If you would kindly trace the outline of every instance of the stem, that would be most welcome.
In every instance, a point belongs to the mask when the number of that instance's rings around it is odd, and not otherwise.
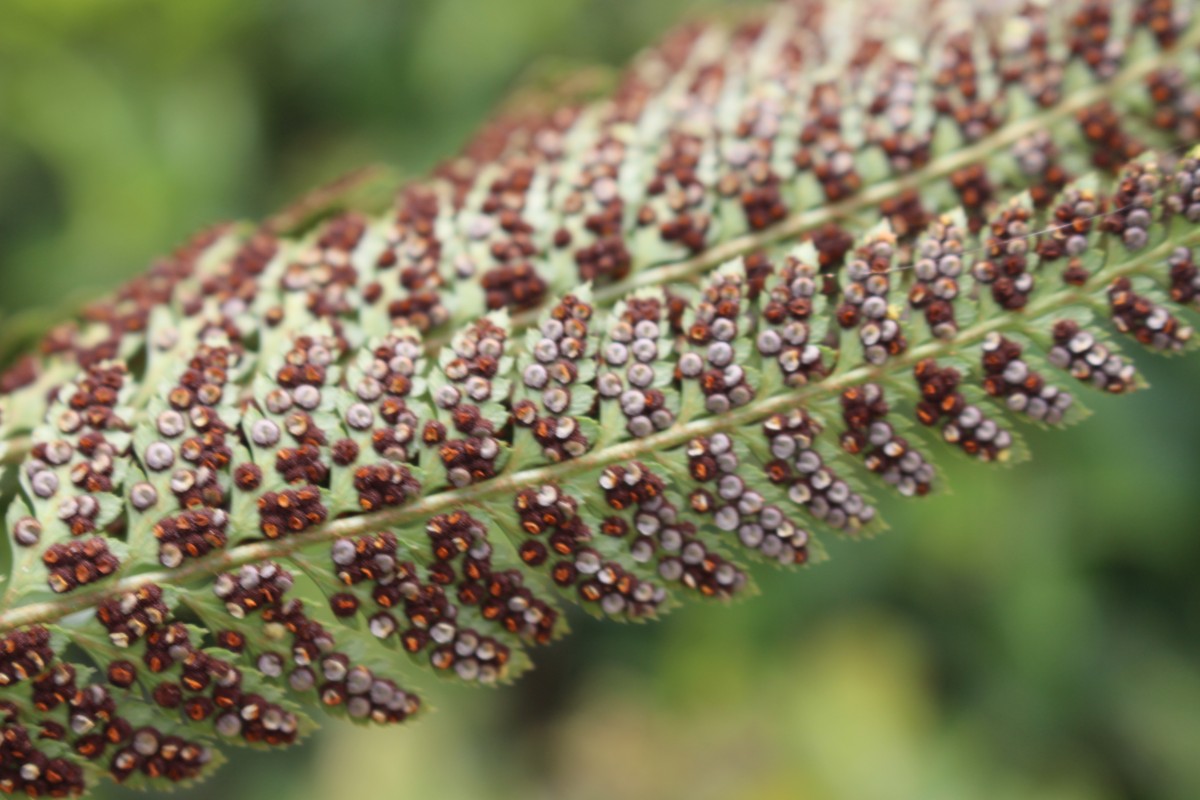
[[[913,366],[917,361],[975,344],[993,331],[1025,328],[1027,323],[1055,310],[1077,304],[1116,277],[1138,273],[1154,262],[1162,263],[1176,247],[1200,245],[1200,230],[1182,237],[1170,238],[1119,265],[1100,270],[1084,288],[1067,287],[1037,300],[1022,312],[999,315],[965,328],[951,340],[932,341],[914,348],[880,366],[859,366],[816,384],[810,384],[757,400],[724,415],[694,420],[647,437],[618,443],[572,460],[511,473],[474,486],[432,494],[411,505],[334,520],[300,534],[275,540],[256,542],[209,554],[170,571],[162,570],[131,576],[105,586],[79,589],[57,601],[30,604],[0,612],[0,632],[26,625],[52,621],[98,603],[101,599],[152,584],[183,584],[249,563],[284,557],[311,544],[417,522],[436,514],[503,495],[512,495],[521,489],[550,482],[560,482],[567,477],[613,464],[632,461],[649,453],[670,450],[693,439],[754,424],[774,414],[804,405],[817,395],[828,395],[865,382],[882,380]]]

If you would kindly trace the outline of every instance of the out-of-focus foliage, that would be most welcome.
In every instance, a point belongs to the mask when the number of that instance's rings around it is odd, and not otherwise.
[[[429,700],[442,710],[415,726],[368,731],[330,722],[312,742],[291,752],[237,757],[197,797],[675,798],[1194,798],[1200,795],[1200,589],[1192,576],[1200,560],[1195,484],[1200,474],[1200,423],[1194,400],[1200,374],[1195,362],[1144,360],[1154,390],[1121,400],[1096,399],[1093,423],[1031,440],[1037,458],[1014,472],[963,463],[952,495],[888,506],[894,530],[869,546],[834,541],[831,562],[798,575],[762,571],[763,595],[729,608],[687,607],[655,626],[613,626],[577,619],[577,634],[547,650],[536,671],[503,693],[442,685]],[[617,64],[696,2],[654,0],[461,0],[318,2],[4,0],[0,19],[0,339],[14,335],[42,311],[112,286],[191,230],[218,218],[267,214],[311,186],[364,163],[384,161],[416,173],[454,148],[533,61],[548,57]]]

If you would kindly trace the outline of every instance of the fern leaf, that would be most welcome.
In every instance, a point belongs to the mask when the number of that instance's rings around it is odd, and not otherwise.
[[[1025,457],[1021,427],[1069,425],[1084,417],[1084,392],[1129,393],[1143,384],[1125,347],[1173,354],[1190,348],[1200,286],[1200,152],[1193,151],[1200,30],[1187,3],[1087,1],[989,12],[954,3],[890,4],[857,40],[844,36],[859,4],[784,3],[742,27],[690,26],[639,58],[610,100],[499,120],[428,180],[403,187],[387,214],[339,213],[303,230],[235,225],[209,229],[77,321],[63,325],[0,379],[0,454],[20,480],[4,519],[13,555],[0,612],[0,792],[72,796],[105,775],[134,786],[165,787],[211,774],[223,746],[286,747],[310,731],[318,711],[381,726],[419,716],[430,676],[486,685],[513,680],[533,663],[531,651],[565,633],[567,604],[616,620],[651,620],[687,598],[729,600],[753,589],[751,561],[797,566],[821,559],[823,539],[882,532],[884,496],[921,497],[942,487],[941,452],[1010,464]]]

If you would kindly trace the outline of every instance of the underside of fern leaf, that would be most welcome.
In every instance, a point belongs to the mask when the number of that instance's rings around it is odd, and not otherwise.
[[[827,536],[869,536],[884,527],[875,497],[928,495],[944,484],[936,462],[961,457],[1010,463],[1024,457],[1022,426],[1064,426],[1082,417],[1086,392],[1128,393],[1142,384],[1125,347],[1175,353],[1189,348],[1200,285],[1200,158],[1188,151],[1200,127],[1200,28],[1187,1],[962,4],[784,3],[735,28],[692,24],[637,59],[610,100],[546,111],[514,107],[426,181],[401,187],[394,208],[375,218],[351,209],[287,237],[275,226],[224,225],[206,231],[107,300],[56,330],[0,379],[0,455],[19,480],[4,517],[11,564],[0,609],[0,792],[75,795],[101,777],[156,788],[208,775],[224,746],[282,747],[302,737],[320,712],[383,725],[419,716],[428,675],[488,685],[513,679],[531,664],[529,653],[565,632],[565,604],[618,620],[650,620],[684,599],[734,598],[751,588],[751,561],[800,566],[819,559]]]

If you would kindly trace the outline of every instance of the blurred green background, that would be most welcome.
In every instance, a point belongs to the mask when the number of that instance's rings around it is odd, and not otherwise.
[[[887,504],[893,531],[871,543],[831,542],[833,561],[802,573],[759,572],[762,595],[728,608],[691,606],[654,625],[624,627],[577,618],[574,634],[539,655],[539,668],[516,686],[494,692],[439,685],[430,699],[440,710],[417,725],[381,732],[331,722],[308,745],[277,755],[237,753],[215,780],[179,797],[394,798],[923,798],[1200,798],[1200,492],[1200,414],[1196,414],[1200,363],[1145,358],[1154,391],[1125,399],[1092,398],[1092,420],[1066,433],[1030,435],[1036,460],[1016,470],[997,470],[953,460],[953,492],[918,502]],[[550,57],[617,65],[698,3],[685,0],[352,0],[153,2],[146,0],[0,0],[0,327],[111,286],[208,221],[269,213],[314,185],[366,163],[384,161],[414,175],[454,149],[531,64]]]

